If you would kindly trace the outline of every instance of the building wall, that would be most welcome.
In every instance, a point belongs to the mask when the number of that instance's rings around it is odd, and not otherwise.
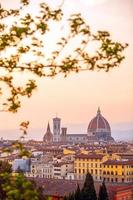
[[[87,141],[87,134],[68,134],[66,137],[66,141],[69,143],[86,143]]]
[[[111,158],[107,155],[103,156],[101,159],[95,156],[90,158],[88,155],[81,157],[75,157],[74,165],[74,169],[75,179],[84,179],[87,173],[88,172],[92,174],[95,181],[100,181],[104,180],[108,182],[120,182],[129,183],[133,182],[133,166],[132,164],[122,165],[114,165],[110,164],[106,165],[104,162]]]
[[[28,173],[28,176],[33,177],[48,178],[53,178],[53,165],[49,164],[41,163],[32,163],[31,166],[31,170],[29,175]]]
[[[129,182],[133,182],[133,166],[131,165],[105,165],[103,162],[102,167],[102,176],[105,181],[110,182],[123,182],[127,183]]]
[[[121,189],[121,191],[116,193],[114,199],[115,200],[133,200],[133,189],[129,189],[122,191]]]
[[[75,179],[80,179],[78,180],[82,179],[80,180],[84,179],[87,173],[88,172],[92,174],[95,181],[96,180],[100,180],[98,181],[102,180],[102,168],[101,163],[102,165],[102,159],[98,158],[94,158],[96,157],[92,158],[87,158],[89,159],[85,158],[86,159],[82,158],[83,159],[79,158],[76,158],[74,162],[74,167]]]

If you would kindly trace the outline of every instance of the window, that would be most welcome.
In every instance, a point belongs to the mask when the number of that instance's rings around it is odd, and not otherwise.
[[[93,167],[93,163],[91,163],[91,167]]]
[[[79,173],[81,173],[81,169],[79,169]]]
[[[82,170],[83,174],[85,174],[85,169]]]
[[[95,174],[97,174],[97,168],[95,171]]]
[[[81,167],[81,163],[79,163],[79,167]]]
[[[122,178],[122,182],[124,182],[124,178]]]
[[[97,168],[97,164],[95,164],[96,169]]]
[[[114,175],[114,173],[115,172],[111,171],[111,175]]]
[[[118,182],[118,178],[115,178],[115,182]]]
[[[82,166],[85,167],[85,163],[83,163]]]

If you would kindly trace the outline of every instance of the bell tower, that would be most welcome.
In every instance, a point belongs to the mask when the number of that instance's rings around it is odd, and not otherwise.
[[[54,118],[53,119],[53,142],[60,142],[61,141],[60,134],[61,120],[60,118],[56,117]]]

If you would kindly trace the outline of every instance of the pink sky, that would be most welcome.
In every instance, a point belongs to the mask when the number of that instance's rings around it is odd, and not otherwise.
[[[98,106],[100,106],[103,114],[111,124],[123,122],[133,122],[133,83],[132,79],[133,75],[133,22],[133,0],[107,0],[100,4],[96,5],[90,5],[88,0],[66,0],[63,9],[67,15],[73,12],[81,12],[93,30],[106,30],[110,32],[114,40],[129,43],[129,47],[126,49],[125,54],[126,58],[119,68],[113,70],[108,73],[102,72],[82,72],[78,74],[72,74],[67,78],[64,79],[61,74],[53,79],[45,78],[39,81],[39,86],[37,91],[33,95],[31,99],[24,99],[22,107],[17,114],[7,113],[0,113],[0,129],[4,129],[17,128],[19,123],[24,120],[30,120],[31,124],[30,126],[34,128],[40,127],[38,128],[46,127],[48,119],[50,122],[57,112],[58,116],[62,118],[63,123],[84,123],[88,124],[92,117],[95,116]],[[1,0],[5,4],[9,6],[8,0]],[[16,1],[12,0],[10,4],[15,6]],[[49,2],[55,2],[54,0],[48,1]]]

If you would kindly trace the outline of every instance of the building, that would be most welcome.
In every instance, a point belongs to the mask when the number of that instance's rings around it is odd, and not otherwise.
[[[57,143],[61,141],[60,131],[61,127],[61,119],[57,117],[56,117],[54,118],[53,119],[53,142]]]
[[[65,162],[59,162],[61,163],[56,163],[54,164],[53,173],[53,177],[56,179],[65,179],[68,173],[72,171],[73,171],[73,162],[67,162],[69,163]]]
[[[22,159],[14,159],[14,160],[12,164],[12,168],[14,172],[20,171],[20,170],[24,172],[29,172],[30,170],[30,160],[29,159],[25,159],[21,158]]]
[[[47,130],[43,138],[43,142],[48,144],[53,142],[53,135],[50,129],[50,126],[48,122],[47,129]]]
[[[113,142],[114,140],[111,136],[111,129],[109,124],[107,120],[103,117],[101,113],[100,108],[98,108],[97,114],[90,122],[88,126],[87,133],[87,137],[89,142],[101,141],[102,142]]]
[[[107,120],[103,117],[101,113],[100,108],[98,108],[97,114],[90,122],[87,129],[87,133],[81,134],[67,134],[67,128],[65,127],[61,128],[61,119],[57,117],[53,118],[53,137],[50,129],[49,125],[48,123],[47,131],[45,135],[43,141],[50,144],[52,139],[53,143],[59,143],[68,144],[66,143],[72,144],[76,144],[80,143],[82,144],[99,142],[110,143],[114,142],[114,140],[111,135],[111,129],[109,124]]]
[[[32,163],[31,165],[31,169],[27,176],[32,177],[48,178],[51,179],[49,178],[53,178],[53,165],[50,163],[46,163],[40,162],[42,163],[37,162],[36,163]]]
[[[102,163],[102,176],[103,180],[105,180],[107,182],[117,182],[121,183],[119,182],[129,183],[133,183],[133,160],[110,160],[110,159]]]
[[[93,179],[96,180],[101,181],[102,179],[102,165],[101,165],[103,161],[104,160],[108,159],[103,157],[105,156],[101,154],[90,153],[92,154],[80,154],[75,156],[74,167],[74,169],[75,179],[80,180],[84,180],[87,173],[88,172],[89,172],[93,175]]]
[[[102,181],[114,183],[133,183],[133,160],[124,160],[119,156],[115,154],[110,155],[108,154],[103,154],[89,153],[87,154],[79,154],[75,156],[74,165],[74,173],[75,179],[80,180],[84,180],[85,176],[86,176],[87,172],[89,172],[93,175],[93,179],[96,181]]]

